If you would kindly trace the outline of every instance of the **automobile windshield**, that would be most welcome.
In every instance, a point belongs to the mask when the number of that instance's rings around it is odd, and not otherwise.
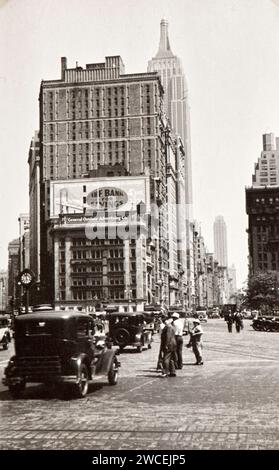
[[[0,319],[0,328],[6,328],[8,325],[8,321],[5,319]]]
[[[23,322],[17,325],[17,333],[21,336],[46,336],[61,337],[62,332],[63,322],[61,321],[50,321],[41,319],[43,320],[38,320]]]

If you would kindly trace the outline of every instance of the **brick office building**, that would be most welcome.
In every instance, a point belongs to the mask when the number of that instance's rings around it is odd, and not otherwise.
[[[249,258],[249,274],[251,275],[261,271],[279,271],[279,186],[275,187],[246,188],[246,211],[248,215],[248,236]]]
[[[273,133],[271,133],[262,135],[263,143],[263,148],[259,158],[255,166],[254,174],[252,176],[252,187],[246,188],[246,212],[248,215],[248,231],[249,267],[249,276],[261,271],[279,271],[279,181],[278,177],[279,165],[279,139],[276,137],[276,145]]]
[[[41,287],[46,300],[54,299],[55,286],[53,229],[57,224],[57,218],[51,216],[51,181],[80,180],[90,178],[94,172],[97,179],[105,168],[107,178],[112,178],[126,172],[127,177],[148,176],[150,203],[159,206],[165,206],[167,199],[167,169],[178,175],[183,164],[183,146],[176,144],[176,140],[171,136],[163,112],[163,91],[158,73],[125,74],[123,62],[120,57],[106,57],[105,63],[89,64],[84,68],[77,66],[71,69],[67,68],[66,58],[61,58],[61,79],[42,81],[40,93],[40,130],[39,134],[40,148],[40,252]],[[149,241],[153,253],[151,266],[146,268],[146,278],[150,280],[145,301],[159,301],[164,297],[169,302],[169,279],[168,275],[169,261],[168,226],[168,214],[163,211],[160,217],[160,239]],[[78,209],[72,208],[74,212],[86,213],[86,201]],[[175,271],[184,272],[176,256]],[[168,199],[177,202],[178,198],[176,191]],[[130,296],[133,289],[125,287],[126,298]],[[174,152],[176,157],[171,161],[170,156]]]

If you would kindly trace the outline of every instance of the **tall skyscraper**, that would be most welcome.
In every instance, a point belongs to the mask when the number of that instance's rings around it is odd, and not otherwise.
[[[185,75],[182,66],[181,61],[171,50],[168,32],[168,20],[162,19],[160,25],[160,35],[159,48],[156,56],[149,61],[148,66],[148,72],[158,72],[160,76],[164,91],[164,110],[168,118],[175,133],[179,135],[183,141],[185,152],[185,174],[186,190],[185,192],[186,204],[192,206],[192,181],[191,158],[190,118],[190,109],[188,99],[188,90]],[[191,207],[188,207],[189,214],[191,217]]]
[[[185,189],[185,199],[186,241],[188,294],[189,299],[194,298],[194,276],[193,233],[194,226],[193,222],[192,179],[191,156],[190,116],[190,108],[188,98],[188,89],[181,61],[171,50],[168,32],[168,20],[162,19],[160,25],[160,38],[158,52],[148,63],[148,72],[158,72],[160,76],[164,91],[164,111],[174,132],[179,135],[183,142],[185,155],[184,171]]]
[[[214,229],[214,250],[215,258],[221,267],[228,267],[227,244],[227,228],[223,216],[220,215],[215,218],[213,229]]]

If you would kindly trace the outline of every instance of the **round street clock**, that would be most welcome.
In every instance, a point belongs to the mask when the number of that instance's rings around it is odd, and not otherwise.
[[[22,285],[27,288],[31,285],[34,279],[34,275],[31,270],[27,269],[25,269],[20,273],[19,278]]]

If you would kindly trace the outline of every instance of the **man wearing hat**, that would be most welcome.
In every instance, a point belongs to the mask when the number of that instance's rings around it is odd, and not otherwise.
[[[166,320],[165,325],[162,331],[161,336],[161,344],[162,362],[163,368],[162,377],[175,377],[176,375],[175,367],[176,357],[176,346],[175,331],[173,325],[173,320],[171,323]]]
[[[163,369],[163,362],[164,354],[162,348],[162,337],[160,341],[160,346],[157,363],[157,371],[159,371]],[[163,330],[166,325],[168,318],[168,316],[164,314],[161,317],[160,321],[159,332],[160,336],[162,336],[162,334]]]
[[[203,331],[201,327],[200,322],[197,318],[193,320],[193,325],[194,325],[190,332],[190,340],[193,352],[195,354],[196,360],[196,365],[203,365],[202,352],[202,343],[201,338],[203,334]]]
[[[176,347],[176,365],[178,369],[182,369],[183,367],[183,332],[184,322],[182,318],[181,319],[179,313],[175,312],[172,315],[173,322],[173,326],[175,331]]]

